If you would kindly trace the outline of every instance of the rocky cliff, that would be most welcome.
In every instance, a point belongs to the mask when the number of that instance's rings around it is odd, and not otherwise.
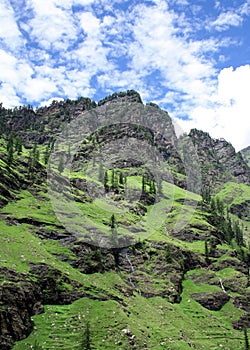
[[[241,151],[243,157],[248,164],[249,168],[250,166],[250,146],[247,147],[242,150]]]
[[[208,133],[195,129],[191,130],[189,135],[194,143],[202,168],[202,172],[203,182],[205,186],[210,186],[213,188],[218,189],[220,185],[229,181],[234,181],[238,183],[243,183],[250,184],[250,170],[243,157],[240,152],[237,153],[232,145],[224,139],[212,139]]]

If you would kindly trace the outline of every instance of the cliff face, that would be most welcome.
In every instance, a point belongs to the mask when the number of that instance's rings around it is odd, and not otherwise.
[[[250,146],[247,147],[242,150],[241,149],[241,153],[244,159],[247,163],[250,168]]]
[[[208,133],[195,129],[191,130],[189,135],[193,142],[197,152],[202,168],[203,183],[207,186],[211,186],[216,188],[220,187],[220,185],[229,181],[240,183],[250,184],[250,172],[249,168],[240,152],[237,153],[232,145],[223,139],[212,139]]]
[[[81,285],[62,275],[60,271],[56,270],[45,264],[30,265],[30,273],[18,273],[13,269],[9,269],[4,267],[0,267],[0,280],[2,281],[0,285],[1,300],[0,309],[0,342],[2,350],[8,350],[13,346],[14,342],[26,338],[33,329],[33,323],[31,319],[32,316],[44,312],[44,304],[58,304],[63,305],[68,304],[79,298],[88,295],[83,291],[78,291]],[[62,285],[67,284],[72,286],[70,291]]]

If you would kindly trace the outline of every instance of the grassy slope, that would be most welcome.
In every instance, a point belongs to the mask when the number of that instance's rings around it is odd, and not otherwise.
[[[159,297],[148,299],[142,298],[136,292],[132,298],[123,301],[128,305],[125,309],[131,313],[129,317],[116,301],[99,302],[84,298],[68,306],[47,306],[45,314],[35,316],[34,320],[37,330],[27,339],[16,344],[14,350],[27,349],[38,338],[44,349],[58,349],[63,345],[64,349],[78,349],[85,317],[90,320],[92,332],[91,338],[97,349],[117,349],[119,340],[123,341],[119,349],[129,349],[127,337],[121,330],[128,327],[136,337],[136,343],[140,349],[144,347],[145,341],[148,349],[161,349],[168,346],[172,349],[188,349],[189,347],[186,343],[194,344],[199,349],[218,349],[222,347],[226,349],[240,349],[243,342],[243,335],[230,326],[231,316],[235,319],[243,313],[234,308],[230,301],[220,312],[210,312],[191,299],[189,295],[197,291],[197,287],[189,280],[185,280],[183,286],[182,303],[173,305]],[[106,274],[84,275],[74,269],[67,263],[61,261],[54,255],[64,253],[70,257],[71,251],[54,241],[47,241],[41,240],[33,234],[34,229],[33,225],[9,226],[2,223],[1,230],[5,233],[1,237],[1,244],[3,255],[1,259],[3,265],[13,267],[19,271],[28,271],[27,262],[44,262],[62,271],[73,279],[86,283],[100,289],[106,288],[111,293],[118,293],[113,284],[124,284],[115,273]],[[42,222],[49,226],[57,223],[48,202],[33,197],[27,190],[20,195],[19,201],[11,203],[1,210],[1,215],[18,219],[26,216]],[[198,291],[207,291],[212,286],[205,285],[198,287]],[[195,243],[195,250],[202,252],[204,245]],[[175,242],[183,245],[192,249],[192,243]],[[180,198],[182,189],[178,189],[178,198]],[[150,339],[146,333],[150,332]],[[165,235],[166,240],[171,239]],[[212,289],[218,290],[218,286]],[[162,233],[160,239],[164,238]]]
[[[226,183],[218,194],[218,197],[223,200],[224,203],[230,207],[231,205],[244,203],[245,201],[249,201],[250,197],[250,187],[244,184],[238,184],[233,182],[230,182]],[[240,220],[243,225],[245,229],[245,237],[249,242],[250,236],[250,221],[248,220]],[[239,218],[232,215],[233,218],[239,220]]]
[[[86,318],[90,321],[91,341],[96,349],[133,349],[129,342],[130,336],[124,334],[123,329],[129,328],[135,337],[134,341],[138,349],[188,349],[192,347],[198,349],[244,349],[243,334],[232,328],[231,321],[238,318],[243,312],[234,307],[230,301],[219,311],[209,311],[190,298],[190,294],[200,291],[219,290],[218,286],[204,283],[198,286],[189,279],[190,271],[183,283],[182,299],[180,304],[171,304],[165,299],[160,297],[144,298],[134,291],[133,296],[129,297],[120,292],[120,288],[127,287],[126,282],[115,272],[100,274],[86,275],[75,269],[69,263],[59,260],[58,255],[63,254],[74,260],[70,249],[62,245],[57,241],[40,239],[36,234],[42,229],[46,229],[56,232],[63,231],[54,213],[48,198],[45,186],[28,190],[23,190],[15,199],[0,210],[0,226],[1,234],[0,238],[1,254],[0,261],[1,265],[13,268],[20,272],[29,271],[29,262],[40,263],[44,262],[92,289],[94,293],[98,290],[120,297],[123,301],[122,305],[115,300],[101,301],[83,298],[68,306],[56,306],[48,305],[44,314],[34,316],[35,331],[26,339],[15,344],[14,350],[31,349],[37,339],[44,349],[79,349],[81,336]],[[154,216],[147,215],[137,223],[133,214],[127,212],[126,221],[135,226],[143,228],[147,239],[170,242],[185,249],[191,250],[204,255],[204,242],[200,241],[191,242],[184,242],[171,236],[171,230],[179,217],[190,220],[193,225],[193,229],[205,233],[210,229],[205,217],[198,211],[194,212],[192,203],[200,198],[196,195],[185,191],[171,184],[163,183],[163,193],[165,198],[156,205],[158,219],[154,222]],[[93,203],[84,203],[79,205],[80,209],[103,229],[107,230],[105,223],[110,217],[109,206],[103,208],[103,203],[98,201]],[[218,278],[235,277],[235,269],[228,270],[224,269],[218,272]],[[117,214],[118,220],[125,220],[122,212]],[[134,178],[130,185],[136,187],[138,184]],[[171,212],[166,216],[165,208],[171,207]],[[185,208],[181,205],[181,200],[187,200]],[[19,223],[24,219],[28,218],[30,223]],[[221,247],[225,251],[231,251],[231,247]],[[206,274],[205,270],[192,272]]]

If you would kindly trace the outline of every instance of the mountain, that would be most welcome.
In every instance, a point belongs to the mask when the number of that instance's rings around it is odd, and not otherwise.
[[[241,152],[243,156],[243,157],[248,164],[249,167],[250,165],[250,146],[249,146],[245,148],[241,151]]]
[[[1,132],[0,151],[0,242],[0,346],[2,350],[45,349],[191,349],[247,349],[250,320],[249,288],[250,176],[249,168],[241,153],[236,153],[230,142],[212,139],[208,133],[194,129],[189,134],[177,137],[170,116],[153,103],[144,105],[137,91],[131,90],[111,95],[97,103],[87,98],[54,102],[49,106],[34,110],[31,105],[12,109],[0,108],[0,128]]]

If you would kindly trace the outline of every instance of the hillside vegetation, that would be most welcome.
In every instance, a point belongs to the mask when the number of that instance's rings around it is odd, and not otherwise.
[[[0,347],[4,350],[35,350],[126,349],[206,349],[248,350],[248,330],[250,326],[249,241],[250,178],[249,169],[242,157],[224,140],[214,140],[206,133],[196,130],[178,140],[175,134],[170,117],[153,104],[144,106],[136,91],[111,95],[98,103],[81,97],[78,101],[53,102],[51,106],[34,111],[31,106],[8,110],[1,107],[0,174],[0,293]],[[106,112],[115,111],[112,122],[76,138],[76,131],[82,118],[93,117],[96,123],[106,121]],[[115,142],[127,147],[129,153],[115,153]],[[136,110],[146,117],[143,125],[136,123]],[[129,124],[125,114],[131,109],[132,120]],[[164,120],[167,130],[161,130],[160,117]],[[152,129],[147,126],[147,117],[155,125]],[[61,138],[66,141],[58,142],[59,133]],[[68,131],[69,122],[73,127]],[[193,146],[188,147],[190,140]]]

